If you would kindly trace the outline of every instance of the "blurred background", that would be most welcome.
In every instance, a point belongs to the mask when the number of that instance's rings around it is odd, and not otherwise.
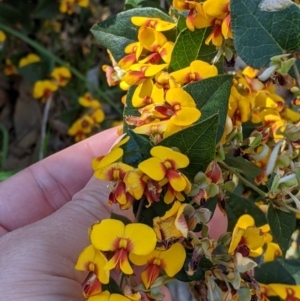
[[[105,73],[101,70],[103,65],[112,65],[105,49],[98,44],[89,30],[93,25],[123,10],[124,1],[92,0],[3,0],[0,3],[0,180],[4,180],[9,176],[35,162],[104,129],[120,123],[122,108],[121,98],[124,93],[117,86],[113,87],[108,86]]]

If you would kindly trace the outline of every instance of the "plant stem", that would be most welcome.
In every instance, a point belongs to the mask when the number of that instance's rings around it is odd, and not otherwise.
[[[39,153],[39,160],[42,160],[44,156],[44,150],[46,131],[48,118],[51,104],[52,100],[52,96],[51,96],[47,98],[43,114],[41,128],[40,146]]]
[[[144,203],[144,198],[143,196],[139,202],[138,210],[136,216],[135,222],[139,222],[139,221],[141,214]]]
[[[238,173],[233,170],[232,168],[222,161],[218,161],[218,163],[224,167],[226,169],[236,175],[237,178],[247,186],[249,187],[265,198],[268,195],[256,186],[251,183]]]
[[[296,63],[294,63],[293,67],[296,77],[297,82],[298,84],[299,89],[300,87],[300,74],[298,69]]]
[[[20,32],[17,31],[5,25],[0,23],[0,29],[22,40],[29,45],[34,48],[39,52],[46,56],[47,56],[57,63],[68,68],[74,76],[75,76],[80,80],[84,81],[86,85],[87,86],[91,87],[95,92],[98,97],[103,99],[110,105],[121,115],[122,115],[122,110],[102,91],[89,81],[87,79],[82,73],[75,68],[71,66],[66,62],[55,55],[38,43],[34,41]]]

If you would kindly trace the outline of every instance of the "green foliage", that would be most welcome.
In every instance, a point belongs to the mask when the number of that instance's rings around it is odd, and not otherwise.
[[[209,62],[214,58],[217,52],[216,47],[212,45],[206,45],[205,41],[210,32],[210,28],[197,29],[193,32],[186,28],[181,31],[177,37],[175,45],[173,50],[170,64],[169,68],[169,72],[176,71],[183,68],[188,67],[192,61],[197,60],[201,60]]]
[[[124,10],[134,9],[132,8],[147,7],[153,7],[159,9],[161,9],[160,5],[157,3],[153,1],[147,0],[127,0],[125,1]]]
[[[127,133],[130,137],[130,140],[125,144],[121,146],[124,150],[123,161],[125,163],[132,166],[137,167],[140,162],[150,157],[150,151],[152,147],[150,140],[129,130]]]
[[[160,10],[155,8],[148,7],[146,8],[137,8],[128,10],[117,15],[109,18],[104,21],[97,24],[93,26],[91,30],[98,42],[99,42],[105,47],[110,50],[112,54],[116,61],[119,61],[124,55],[124,48],[129,44],[137,41],[137,36],[138,28],[131,23],[131,17],[136,16],[151,17],[155,17],[169,22],[173,22],[172,18]]]
[[[243,60],[249,65],[256,68],[268,67],[271,57],[291,51],[299,50],[300,44],[300,21],[300,10],[298,6],[294,4],[287,6],[286,8],[272,11],[266,11],[259,7],[261,0],[231,0],[230,6],[231,12],[232,29],[235,37],[234,42],[235,49]]]
[[[282,251],[284,257],[289,246],[291,238],[291,236],[295,229],[296,224],[296,220],[295,213],[291,212],[289,213],[282,211],[278,209],[275,206],[271,205],[268,207],[267,218],[268,222],[270,226],[272,234],[275,240],[279,245]]]
[[[292,285],[300,285],[300,260],[277,259],[277,260],[270,262],[264,263],[255,269],[255,277],[258,282],[266,284],[277,283],[287,284]]]
[[[214,114],[218,114],[218,121],[217,125],[218,129],[217,131],[216,142],[219,142],[223,134],[227,114],[228,102],[229,97],[231,88],[232,79],[232,75],[222,75],[214,77],[205,79],[204,80],[186,85],[184,88],[194,99],[196,103],[198,108],[201,112],[201,120],[208,118]]]
[[[235,169],[235,171],[241,174],[243,174],[248,178],[252,179],[261,174],[262,171],[261,170],[258,166],[251,162],[247,160],[240,156],[236,157],[235,157],[231,154],[227,154],[225,158],[225,163],[231,167]]]
[[[215,150],[218,121],[218,115],[216,114],[186,129],[182,130],[175,134],[162,140],[158,145],[169,147],[180,147],[180,151],[188,157],[192,163],[182,171],[191,179],[200,171],[204,171],[209,163],[213,160],[215,155],[214,150]]]
[[[49,0],[41,0],[36,7],[33,14],[35,18],[40,19],[50,19],[56,16],[59,12],[59,3],[55,1]]]

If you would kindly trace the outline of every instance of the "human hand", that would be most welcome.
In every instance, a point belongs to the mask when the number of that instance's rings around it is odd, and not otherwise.
[[[98,220],[108,218],[112,211],[116,212],[118,208],[106,206],[108,193],[106,182],[102,182],[92,177],[91,159],[95,157],[106,154],[117,138],[116,130],[112,129],[103,132],[39,162],[0,184],[0,248],[0,293],[1,299],[20,300],[63,301],[84,300],[82,293],[81,283],[86,275],[73,269],[79,254],[89,243],[87,229]],[[170,300],[169,292],[165,289],[166,300]],[[221,227],[220,232],[225,228]]]

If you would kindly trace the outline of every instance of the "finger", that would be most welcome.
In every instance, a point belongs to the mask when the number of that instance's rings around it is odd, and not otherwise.
[[[70,147],[39,162],[24,170],[0,184],[0,226],[9,231],[18,228],[36,221],[50,214],[59,208],[69,200],[71,199],[72,195],[84,187],[89,179],[92,175],[91,161],[93,157],[106,154],[118,136],[115,128],[102,132],[92,137]]]
[[[52,279],[57,278],[62,280],[69,279],[68,285],[60,289],[65,298],[55,300],[78,300],[75,295],[82,296],[80,284],[86,275],[81,272],[75,271],[75,265],[80,252],[90,243],[88,235],[88,228],[95,222],[109,217],[112,211],[120,213],[117,208],[107,205],[108,192],[107,183],[92,178],[83,190],[74,195],[73,199],[53,214],[37,222],[4,235],[0,240],[0,247],[1,251],[0,258],[1,274],[6,275],[0,284],[8,292],[14,291],[14,296],[17,294],[29,295],[34,289],[30,283],[35,281],[37,286],[39,285],[38,275],[50,275]],[[49,286],[43,285],[43,289],[47,290]],[[123,213],[132,214],[128,211],[123,211]],[[52,295],[54,287],[50,288]],[[45,296],[50,292],[44,291]],[[18,247],[16,252],[16,242]],[[33,271],[33,273],[28,273],[28,271]],[[7,259],[3,258],[7,255]]]
[[[213,215],[213,216],[209,222],[208,224],[209,228],[209,236],[214,239],[217,240],[220,236],[222,234],[226,231],[228,224],[227,216],[224,215],[224,212],[223,214],[217,205]]]

